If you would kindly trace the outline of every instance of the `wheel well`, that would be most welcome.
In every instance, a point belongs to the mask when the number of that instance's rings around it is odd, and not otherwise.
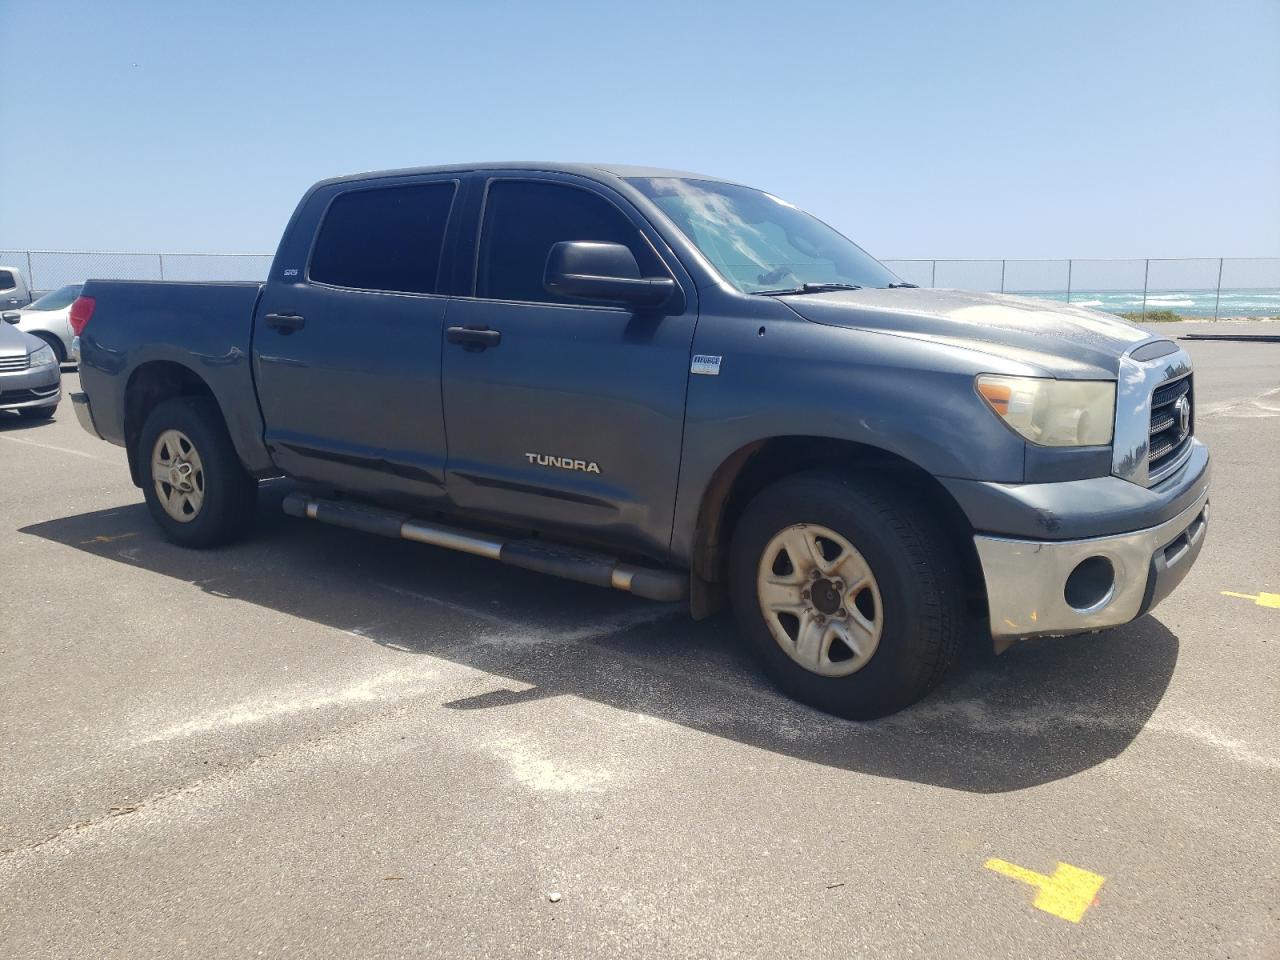
[[[136,446],[147,417],[157,404],[172,398],[186,396],[215,398],[205,381],[187,367],[172,361],[153,361],[141,365],[133,372],[126,386],[124,428],[131,476],[136,486],[143,485]]]
[[[706,616],[719,607],[732,533],[746,506],[763,489],[786,476],[814,469],[892,475],[898,488],[913,491],[915,501],[937,518],[960,560],[967,593],[978,605],[985,605],[985,587],[969,521],[947,489],[929,473],[901,456],[868,445],[823,437],[791,436],[759,441],[740,448],[720,465],[708,485],[698,516],[692,562],[692,591],[694,617]]]
[[[60,339],[55,335],[46,331],[33,331],[32,335],[40,339],[53,350],[60,363],[66,362],[66,350]]]

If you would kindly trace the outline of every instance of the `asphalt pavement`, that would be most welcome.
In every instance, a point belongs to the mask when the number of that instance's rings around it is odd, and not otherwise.
[[[283,516],[284,481],[264,484],[257,535],[229,549],[192,553],[163,542],[128,478],[123,451],[84,434],[65,399],[55,421],[37,425],[0,413],[0,957],[644,957],[1277,958],[1280,943],[1280,343],[1186,342],[1197,365],[1198,432],[1214,453],[1211,524],[1200,561],[1178,591],[1145,619],[1091,636],[1023,642],[998,658],[975,643],[940,691],[885,721],[854,723],[823,716],[774,692],[739,647],[727,617],[695,624],[680,610],[407,542],[390,541]]]

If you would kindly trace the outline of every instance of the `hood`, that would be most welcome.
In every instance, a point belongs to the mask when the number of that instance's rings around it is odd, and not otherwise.
[[[1154,338],[1152,334],[1118,317],[1066,304],[1011,295],[953,290],[904,288],[855,290],[779,297],[797,314],[815,323],[889,333],[950,344],[1038,367],[1048,374],[1070,378],[1116,377],[1121,356],[1135,345]]]
[[[14,326],[6,322],[0,321],[0,356],[8,357],[25,355],[38,347],[43,342],[36,338],[19,330]]]

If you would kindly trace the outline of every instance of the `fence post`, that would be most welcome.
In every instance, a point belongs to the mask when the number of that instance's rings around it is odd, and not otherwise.
[[[157,254],[158,258],[159,266],[159,277],[162,282],[164,279],[164,262],[163,253],[159,253],[161,254]]]
[[[1142,320],[1145,321],[1147,301],[1149,270],[1150,259],[1149,258],[1144,261],[1144,283],[1142,305]]]
[[[31,251],[27,249],[26,253],[27,271],[27,277],[28,291],[36,289],[36,286],[33,273]]]
[[[1068,263],[1068,271],[1066,297],[1066,301],[1069,305],[1071,301],[1073,260],[1069,258]]]
[[[931,261],[931,288],[936,288],[936,263],[937,263],[936,259]]]
[[[1219,317],[1219,311],[1222,281],[1224,258],[1220,257],[1215,302],[1215,311],[1214,316],[1215,322]]]
[[[1000,292],[1003,294],[1005,287],[1006,260],[1002,259],[1001,277],[1000,288]]]

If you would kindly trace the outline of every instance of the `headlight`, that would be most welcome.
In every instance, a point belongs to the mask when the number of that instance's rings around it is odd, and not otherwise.
[[[992,375],[981,375],[976,378],[977,391],[995,413],[1027,440],[1040,445],[1057,447],[1103,445],[1111,443],[1114,423],[1116,387],[1114,381],[1078,381]]]
[[[56,356],[51,347],[46,344],[38,348],[30,354],[30,367],[35,368],[57,364]]]

